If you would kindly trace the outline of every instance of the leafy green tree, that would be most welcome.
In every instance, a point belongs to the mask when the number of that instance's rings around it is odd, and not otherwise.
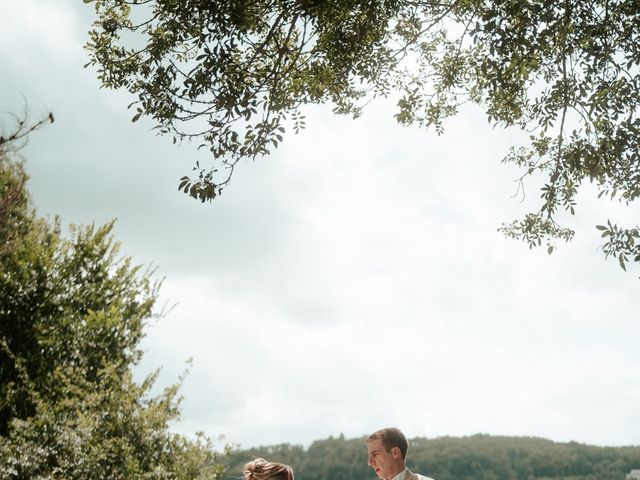
[[[95,5],[97,16],[87,47],[103,86],[126,89],[136,96],[134,121],[143,116],[151,117],[160,133],[172,135],[174,140],[193,139],[212,152],[215,161],[211,167],[195,166],[195,177],[183,176],[178,188],[203,201],[214,199],[223,189],[240,159],[267,155],[280,144],[287,129],[296,132],[305,126],[303,105],[331,103],[336,113],[358,116],[372,97],[396,95],[398,109],[395,119],[402,124],[432,126],[441,133],[444,119],[456,114],[460,105],[469,101],[482,105],[490,123],[500,127],[516,127],[530,133],[530,145],[512,149],[503,160],[521,167],[521,184],[534,174],[544,179],[539,209],[501,228],[507,236],[524,240],[532,247],[544,244],[551,254],[557,240],[571,240],[575,231],[557,223],[563,211],[575,213],[577,189],[586,181],[596,183],[599,194],[629,204],[640,195],[640,122],[637,109],[640,99],[640,6],[635,0],[491,0],[243,0],[239,1],[199,0],[184,2],[168,0],[84,0]],[[619,227],[611,222],[599,227],[605,240],[604,255],[616,257],[623,268],[630,261],[640,261],[640,229]]]
[[[133,380],[131,369],[141,357],[139,346],[146,324],[158,314],[154,307],[160,283],[153,279],[152,272],[133,265],[130,259],[118,256],[118,245],[111,236],[112,224],[96,227],[73,227],[68,237],[62,236],[59,222],[36,218],[23,185],[26,179],[22,165],[16,161],[16,142],[31,130],[20,123],[13,134],[0,137],[0,232],[2,243],[0,251],[0,479],[88,479],[218,479],[222,471],[220,460],[209,439],[202,436],[191,439],[169,432],[168,424],[179,416],[178,382],[157,396],[149,395],[157,373],[148,376],[140,385]]]
[[[25,188],[27,177],[23,165],[18,156],[19,151],[26,141],[29,134],[49,122],[53,123],[54,118],[51,113],[48,116],[33,124],[29,124],[15,116],[15,128],[6,134],[0,129],[0,173],[1,177],[0,188],[0,254],[9,250],[13,244],[14,239],[24,236],[30,226],[32,217],[29,211],[28,204],[29,198]]]

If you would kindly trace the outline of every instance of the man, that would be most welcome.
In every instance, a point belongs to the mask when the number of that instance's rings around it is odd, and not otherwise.
[[[405,436],[398,428],[385,428],[372,433],[367,440],[368,454],[368,464],[373,468],[375,472],[381,480],[434,480],[427,477],[413,473],[405,466],[405,461],[408,448],[408,444]]]

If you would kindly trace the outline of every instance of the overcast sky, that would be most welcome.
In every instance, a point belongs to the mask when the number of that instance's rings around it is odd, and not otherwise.
[[[306,132],[288,137],[274,156],[242,164],[220,199],[204,205],[176,191],[179,177],[190,173],[196,159],[205,165],[208,156],[188,144],[177,147],[150,131],[151,123],[131,123],[128,94],[100,89],[94,71],[82,67],[88,60],[83,47],[93,10],[79,0],[4,0],[0,17],[0,111],[21,113],[26,107],[34,120],[52,110],[57,122],[34,134],[23,152],[31,179],[29,187],[40,215],[60,215],[65,223],[103,223],[117,217],[116,236],[138,263],[154,264],[165,281],[160,302],[178,305],[163,319],[149,326],[139,377],[162,365],[160,386],[176,381],[190,357],[194,361],[183,386],[183,419],[174,429],[189,434],[200,430],[246,447],[286,442],[305,445],[330,435],[361,436],[383,426],[397,425],[409,436],[458,436],[479,433],[534,436],[600,445],[640,445],[640,329],[638,272],[626,273],[598,250],[599,236],[594,226],[607,220],[638,224],[638,210],[594,200],[593,187],[580,193],[577,213],[567,224],[577,229],[576,240],[550,255],[502,237],[496,228],[536,208],[538,192],[530,183],[524,203],[513,197],[517,170],[499,163],[509,145],[522,141],[521,134],[491,129],[479,109],[468,108],[446,125],[446,134],[438,138],[432,131],[398,127],[393,120],[393,105],[378,101],[359,120],[331,116],[329,108],[309,108]]]

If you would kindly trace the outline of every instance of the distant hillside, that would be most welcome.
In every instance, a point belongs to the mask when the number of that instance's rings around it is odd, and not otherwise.
[[[640,447],[599,447],[576,443],[559,443],[540,438],[476,435],[468,437],[443,437],[434,439],[418,438],[410,439],[410,447],[407,464],[412,470],[439,480],[623,480],[627,472],[634,468],[640,468]],[[236,451],[230,461],[228,479],[239,477],[244,462],[258,457],[289,464],[294,467],[296,480],[376,480],[376,476],[367,464],[365,437],[350,439],[342,437],[314,441],[307,450],[300,446],[286,444]]]

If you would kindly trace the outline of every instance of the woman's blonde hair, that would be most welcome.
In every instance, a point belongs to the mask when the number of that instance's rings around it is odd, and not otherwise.
[[[269,462],[261,458],[258,458],[250,462],[246,463],[243,469],[244,479],[247,480],[294,480],[293,469],[289,466],[281,463]]]

